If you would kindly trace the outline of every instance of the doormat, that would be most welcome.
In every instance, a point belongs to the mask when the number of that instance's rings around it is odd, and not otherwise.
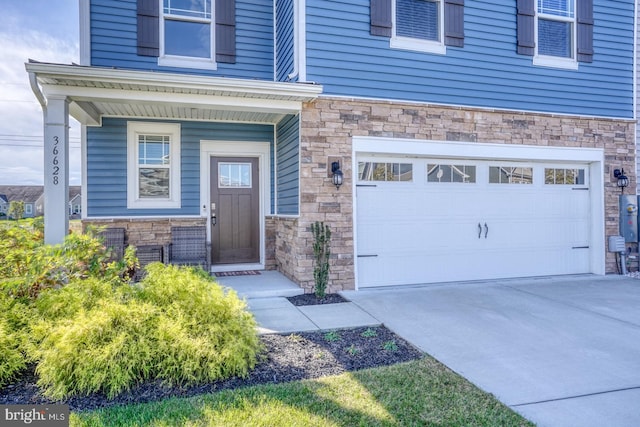
[[[254,275],[258,275],[262,274],[258,271],[252,270],[248,270],[247,271],[243,271],[221,272],[217,272],[213,274],[217,277],[230,277],[235,276]]]

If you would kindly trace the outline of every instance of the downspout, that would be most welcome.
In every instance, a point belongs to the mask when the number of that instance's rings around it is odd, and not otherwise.
[[[294,0],[294,18],[293,16],[294,23],[293,27],[294,39],[294,46],[293,71],[287,76],[287,80],[290,81],[297,77],[299,73],[299,38],[298,34],[299,18],[299,0]]]

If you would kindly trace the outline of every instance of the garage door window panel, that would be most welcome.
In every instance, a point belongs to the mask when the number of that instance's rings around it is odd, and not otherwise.
[[[373,162],[359,162],[358,167],[358,175],[360,181],[375,181],[398,182],[413,182],[413,165],[410,163]]]
[[[440,164],[428,164],[427,169],[427,181],[435,183],[476,183],[476,166],[472,165],[462,165]]]
[[[489,183],[494,184],[533,184],[533,168],[529,167],[492,166],[489,166]]]
[[[545,184],[556,185],[586,185],[585,173],[585,169],[549,168],[545,168]]]

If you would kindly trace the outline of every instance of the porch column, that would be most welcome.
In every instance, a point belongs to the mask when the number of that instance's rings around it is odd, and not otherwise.
[[[43,108],[44,118],[44,236],[45,244],[57,244],[62,243],[68,231],[69,225],[68,203],[69,159],[69,103],[66,97],[62,96],[47,97],[47,105]]]

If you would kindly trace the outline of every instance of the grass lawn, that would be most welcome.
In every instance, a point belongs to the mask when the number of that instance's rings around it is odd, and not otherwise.
[[[533,425],[488,394],[483,392],[430,357],[386,367],[347,373],[342,375],[282,384],[256,386],[187,398],[174,398],[152,403],[108,408],[96,411],[72,414],[71,426],[324,426],[529,426]]]

